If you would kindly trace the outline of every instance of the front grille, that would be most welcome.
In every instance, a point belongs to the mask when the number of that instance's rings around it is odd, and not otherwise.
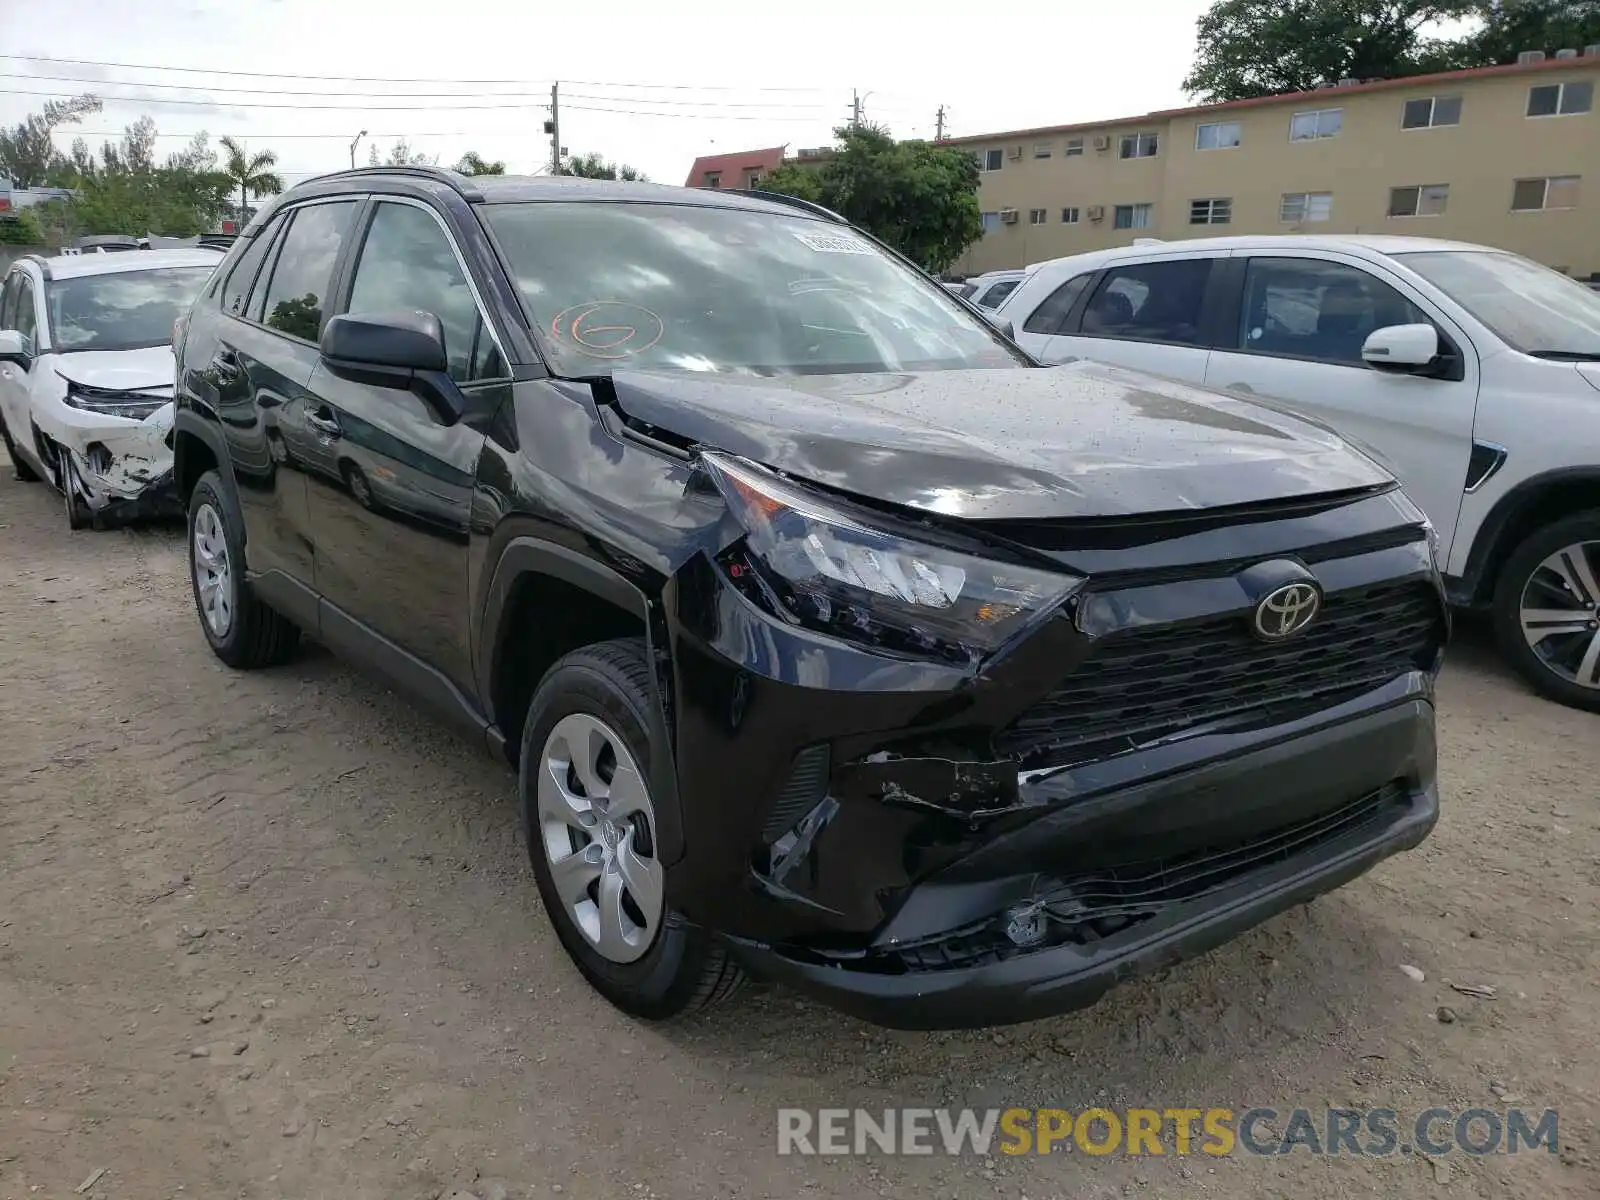
[[[930,971],[979,966],[1044,948],[1066,944],[1089,945],[1234,884],[1252,872],[1286,863],[1385,822],[1408,802],[1407,788],[1401,780],[1319,815],[1238,842],[1171,857],[1111,866],[1060,881],[1035,902],[1045,919],[1044,937],[1036,945],[1018,946],[1005,935],[1005,917],[936,940],[901,947],[872,961],[871,969],[902,972]]]
[[[997,735],[996,751],[1025,760],[1115,740],[1134,745],[1159,739],[1191,727],[1314,701],[1324,705],[1363,692],[1412,670],[1429,668],[1442,635],[1442,613],[1433,587],[1422,582],[1380,584],[1326,595],[1321,613],[1308,629],[1278,645],[1261,642],[1250,634],[1245,615],[1117,633],[1104,638],[1071,676]]]

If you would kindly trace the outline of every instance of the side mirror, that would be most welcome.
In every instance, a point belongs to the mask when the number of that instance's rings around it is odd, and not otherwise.
[[[398,373],[415,371],[442,372],[448,369],[441,322],[434,314],[419,310],[376,314],[349,314],[333,317],[326,324],[320,340],[321,356],[336,370],[341,367],[378,367],[397,372],[395,386],[409,386],[409,381]]]
[[[1420,323],[1385,327],[1374,330],[1366,339],[1362,348],[1362,359],[1368,366],[1378,370],[1400,373],[1416,373],[1432,364],[1440,352],[1439,334],[1433,325]]]
[[[8,362],[26,368],[31,360],[30,346],[22,334],[15,330],[2,330],[0,334],[0,362]]]

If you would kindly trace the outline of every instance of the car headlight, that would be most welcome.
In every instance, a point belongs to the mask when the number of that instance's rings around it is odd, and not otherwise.
[[[899,532],[870,514],[854,512],[750,462],[711,451],[701,455],[702,464],[747,535],[718,558],[724,570],[745,595],[788,622],[890,652],[971,663],[999,649],[1036,620],[1048,615],[1082,586],[1084,578],[918,540],[912,531]]]
[[[63,402],[82,411],[143,421],[172,400],[166,396],[153,396],[135,391],[121,391],[93,388],[70,382]]]

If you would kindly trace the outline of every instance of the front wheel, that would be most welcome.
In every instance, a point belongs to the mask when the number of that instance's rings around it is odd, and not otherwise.
[[[558,661],[544,677],[533,699],[523,733],[519,782],[528,849],[543,903],[563,946],[588,982],[616,1007],[638,1018],[663,1020],[691,1013],[732,996],[742,985],[743,973],[711,935],[684,922],[667,904],[656,811],[648,782],[656,749],[649,734],[650,668],[641,639],[620,639],[577,650]]]
[[[70,530],[77,531],[88,527],[92,522],[92,516],[79,494],[69,453],[65,447],[57,447],[57,476],[58,486],[63,496],[65,516]]]
[[[1581,709],[1600,712],[1600,510],[1576,514],[1535,531],[1518,546],[1502,570],[1495,593],[1494,610],[1497,637],[1504,653],[1536,690],[1554,700]]]
[[[188,547],[192,588],[203,632],[215,655],[228,665],[242,670],[281,664],[291,656],[299,640],[299,628],[257,597],[243,573],[243,530],[237,507],[227,494],[220,474],[209,470],[197,481],[188,508]]]

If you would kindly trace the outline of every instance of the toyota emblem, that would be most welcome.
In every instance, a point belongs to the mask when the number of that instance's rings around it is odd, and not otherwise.
[[[1305,629],[1315,619],[1320,607],[1320,593],[1314,585],[1307,583],[1294,583],[1274,589],[1259,601],[1254,611],[1253,623],[1256,634],[1266,641],[1280,641]]]

